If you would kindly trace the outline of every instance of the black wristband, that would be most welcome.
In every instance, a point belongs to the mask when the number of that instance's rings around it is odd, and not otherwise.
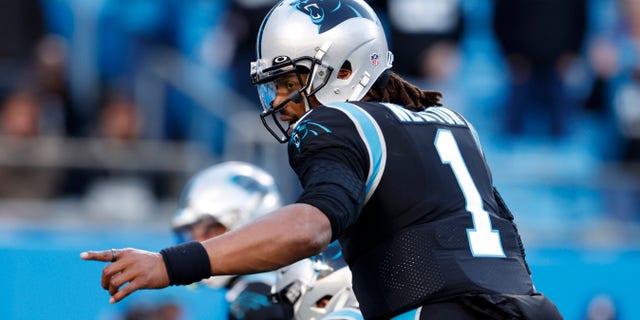
[[[211,270],[209,258],[205,248],[199,241],[191,241],[179,245],[166,248],[160,251],[163,258],[171,285],[187,285],[201,280],[211,276]]]

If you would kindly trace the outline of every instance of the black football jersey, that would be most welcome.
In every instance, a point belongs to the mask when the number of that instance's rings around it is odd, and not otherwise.
[[[491,176],[475,131],[462,116],[447,108],[431,107],[421,112],[413,112],[395,104],[367,102],[331,104],[314,108],[299,120],[292,131],[289,146],[290,165],[298,175],[304,190],[297,202],[310,204],[323,211],[331,222],[333,238],[340,240],[344,256],[353,273],[353,286],[365,318],[386,318],[426,303],[448,299],[473,292],[520,294],[532,294],[533,288],[520,240],[511,215],[496,195]]]

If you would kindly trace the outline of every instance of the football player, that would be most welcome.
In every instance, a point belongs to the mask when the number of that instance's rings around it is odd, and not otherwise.
[[[276,269],[321,252],[332,242],[338,239],[352,274],[353,290],[365,319],[562,319],[554,304],[534,287],[514,218],[496,190],[476,132],[463,116],[441,105],[441,93],[422,90],[391,71],[393,56],[389,50],[382,25],[373,10],[363,0],[285,0],[275,5],[263,22],[257,38],[257,60],[251,64],[251,78],[258,91],[264,109],[261,118],[276,139],[288,145],[289,163],[300,179],[303,190],[296,202],[276,210],[255,222],[216,238],[163,249],[160,254],[131,249],[82,253],[83,259],[111,261],[116,253],[117,260],[103,269],[102,286],[110,292],[114,303],[140,288],[160,288],[172,284],[187,284],[212,275],[251,273]]]
[[[201,241],[218,236],[235,229],[281,206],[281,197],[272,176],[257,166],[244,162],[230,161],[211,166],[196,173],[185,186],[178,202],[178,209],[172,220],[172,226],[180,243],[194,240]],[[241,276],[227,275],[209,277],[199,282],[213,289],[226,288],[226,298],[229,303],[229,319],[237,320],[242,319],[264,319],[279,320],[289,318],[292,311],[285,305],[271,303],[269,297],[271,288],[275,281],[275,272]]]

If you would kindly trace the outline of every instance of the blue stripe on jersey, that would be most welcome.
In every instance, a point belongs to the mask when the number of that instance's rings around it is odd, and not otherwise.
[[[324,316],[321,320],[364,320],[364,318],[360,311],[356,309],[350,308],[346,308],[336,311],[332,312]]]
[[[377,123],[370,114],[355,105],[348,103],[331,103],[328,107],[341,111],[352,120],[358,132],[368,151],[370,167],[366,183],[366,197],[365,202],[369,200],[372,195],[375,191],[384,171],[386,163],[386,144],[382,132]]]
[[[416,320],[420,318],[421,310],[421,306],[420,308],[414,309],[402,314],[395,317],[391,318],[391,320]]]

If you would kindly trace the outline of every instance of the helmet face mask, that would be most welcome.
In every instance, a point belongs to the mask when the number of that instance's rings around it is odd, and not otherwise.
[[[263,59],[251,63],[251,83],[256,86],[263,110],[260,116],[264,126],[281,143],[287,142],[289,138],[288,130],[292,123],[286,123],[278,118],[279,112],[291,102],[296,103],[304,102],[307,111],[311,103],[308,98],[312,96],[325,85],[329,77],[325,77],[323,83],[312,84],[310,74],[314,74],[322,62],[310,57],[301,57],[293,60],[285,56],[279,56],[274,59],[271,67],[263,68],[267,64]],[[330,75],[333,71],[333,67],[325,67],[326,71],[322,72]],[[279,96],[287,96],[276,105],[275,100]]]
[[[287,132],[289,125],[277,122],[278,118],[274,115],[289,102],[303,99],[308,109],[311,105],[309,100],[312,96],[317,103],[328,104],[333,102],[356,101],[362,99],[379,76],[392,66],[393,56],[388,48],[385,34],[379,19],[367,3],[362,0],[286,0],[280,2],[267,14],[260,29],[257,41],[257,60],[251,64],[251,75],[252,83],[257,86],[264,111],[261,116],[263,123],[279,142],[286,142],[289,138]],[[263,85],[275,77],[291,72],[298,72],[305,68],[309,75],[299,90],[277,106],[272,105],[275,97],[273,89]],[[346,78],[338,76],[339,72],[333,72],[348,64],[352,73]],[[266,120],[277,123],[269,126]]]

